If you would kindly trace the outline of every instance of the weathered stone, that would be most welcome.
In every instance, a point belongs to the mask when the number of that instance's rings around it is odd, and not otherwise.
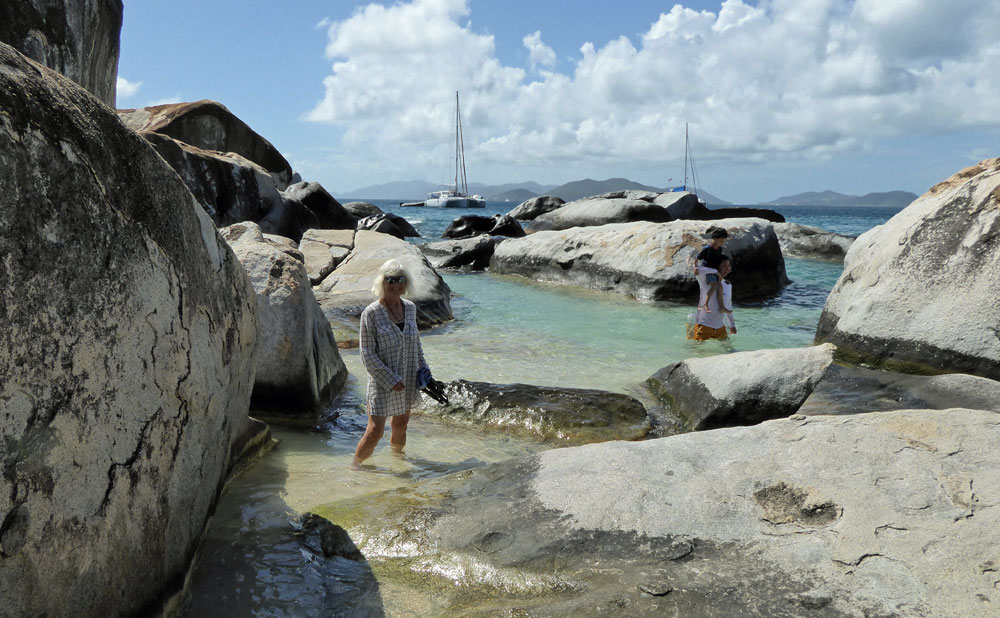
[[[632,396],[591,389],[560,388],[519,384],[496,384],[458,380],[446,384],[445,389],[449,401],[449,405],[442,405],[428,398],[424,399],[419,411],[448,421],[507,431],[561,444],[581,444],[613,440],[636,440],[644,438],[650,430],[650,423],[644,406]]]
[[[494,221],[493,217],[477,215],[463,215],[453,220],[442,234],[442,238],[457,239],[468,238],[489,232],[494,226]]]
[[[256,341],[256,305],[249,279],[193,196],[148,144],[121,124],[114,112],[67,78],[31,62],[8,45],[0,44],[0,323],[0,614],[7,616],[124,616],[158,613],[159,604],[181,584],[223,482],[234,442],[246,429]]]
[[[787,257],[833,261],[841,262],[856,238],[826,231],[820,228],[793,223],[774,223],[773,226],[783,253]]]
[[[305,513],[302,517],[300,535],[306,538],[307,544],[312,550],[322,554],[325,558],[340,557],[359,562],[364,560],[364,557],[351,540],[349,536],[343,528],[314,513]]]
[[[355,230],[358,218],[349,212],[318,183],[314,182],[301,182],[290,186],[282,192],[282,197],[302,202],[317,218],[317,229],[336,229]]]
[[[705,226],[695,222],[678,221],[667,223],[638,222],[534,233],[524,238],[510,239],[496,247],[489,271],[499,274],[517,274],[531,278],[626,294],[645,300],[691,300],[697,298],[699,289],[689,263],[704,245]],[[778,243],[770,224],[757,219],[730,219],[717,223],[727,229],[730,236],[724,251],[733,258],[734,272],[728,278],[733,284],[733,294],[736,299],[761,298],[778,292],[788,281]]]
[[[966,169],[940,183],[885,223],[858,237],[845,259],[844,271],[827,300],[817,328],[817,341],[833,341],[843,357],[907,371],[956,371],[1000,379],[1000,278],[995,274],[1000,271],[1000,157]]]
[[[483,270],[488,267],[496,245],[496,240],[488,234],[481,234],[474,237],[455,240],[447,240],[420,245],[420,249],[429,259],[434,268],[460,268],[467,267],[471,270]]]
[[[784,217],[778,212],[768,209],[748,207],[721,207],[710,209],[693,194],[686,192],[667,192],[656,196],[653,202],[664,207],[674,220],[719,220],[731,218],[759,218],[774,223],[785,222]]]
[[[287,161],[270,142],[258,134],[220,103],[209,100],[170,104],[134,109],[119,110],[118,114],[126,125],[138,132],[152,132],[168,136],[198,149],[236,154],[264,168],[273,178],[273,184],[280,190],[285,189],[291,181],[292,171]]]
[[[305,232],[299,245],[311,284],[316,285],[331,272],[349,253],[353,245],[355,230],[309,230]]]
[[[379,207],[371,203],[354,201],[343,204],[344,209],[359,219],[373,215],[386,214]]]
[[[771,349],[684,360],[667,366],[654,373],[645,383],[657,399],[692,429],[699,430],[730,426],[753,424],[794,414],[810,394],[833,362],[834,345],[825,345],[798,349]]]
[[[266,418],[309,421],[316,418],[340,391],[347,376],[347,371],[338,351],[335,338],[314,295],[303,264],[266,242],[255,223],[245,222],[220,230],[248,273],[256,293],[259,319],[258,333],[260,344],[257,357],[256,374],[252,402],[254,409],[263,411]]]
[[[329,319],[332,314],[358,318],[365,307],[376,299],[370,289],[380,266],[388,259],[396,259],[402,263],[410,277],[406,298],[416,303],[418,327],[427,328],[453,319],[450,303],[451,290],[416,246],[392,236],[360,229],[356,234],[353,250],[319,286],[317,296]]]
[[[543,214],[550,212],[563,206],[565,202],[562,198],[544,195],[528,199],[506,214],[518,220],[527,221],[532,220]]]
[[[624,197],[610,197],[598,196],[568,203],[557,209],[538,216],[525,226],[532,231],[563,230],[575,227],[598,226],[616,223],[626,223],[639,221],[658,222],[667,222],[673,219],[665,208],[649,201]]]
[[[943,411],[914,410],[849,416],[801,417],[771,421],[756,426],[692,433],[639,442],[613,442],[557,449],[398,490],[327,505],[313,510],[344,527],[376,571],[382,570],[384,587],[420,579],[423,589],[433,591],[439,614],[513,615],[529,601],[532,615],[589,617],[623,615],[639,617],[820,616],[831,618],[957,616],[984,616],[995,601],[1000,537],[1000,423],[994,412],[954,409]]]
[[[359,220],[356,229],[359,231],[370,231],[382,234],[390,235],[403,241],[406,236],[403,231],[399,229],[390,217],[384,213],[380,215],[373,215]]]
[[[68,77],[113,109],[116,103],[116,91],[121,29],[123,18],[123,5],[121,0],[4,0],[0,5],[0,39],[28,57]]]

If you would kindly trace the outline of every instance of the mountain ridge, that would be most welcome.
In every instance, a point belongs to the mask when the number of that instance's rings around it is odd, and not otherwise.
[[[765,206],[826,206],[849,207],[905,207],[918,197],[915,193],[903,191],[874,192],[859,196],[844,194],[829,189],[819,192],[806,192],[793,195],[780,197],[758,205]]]

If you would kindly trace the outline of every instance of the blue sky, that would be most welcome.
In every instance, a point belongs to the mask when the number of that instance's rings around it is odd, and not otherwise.
[[[677,183],[683,174],[684,123],[690,123],[692,148],[704,189],[735,203],[753,203],[803,191],[831,189],[852,195],[900,189],[919,193],[964,167],[1000,153],[1000,70],[1000,4],[989,0],[747,0],[668,2],[630,0],[559,3],[522,0],[415,0],[392,3],[244,0],[238,3],[174,0],[168,10],[153,0],[126,0],[119,68],[118,107],[127,108],[208,98],[220,101],[278,147],[305,179],[318,181],[335,194],[393,180],[449,181],[455,90],[461,91],[469,181],[495,184],[532,180],[545,184],[621,176],[658,187]]]

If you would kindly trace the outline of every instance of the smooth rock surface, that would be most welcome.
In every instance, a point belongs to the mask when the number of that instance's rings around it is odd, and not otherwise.
[[[524,238],[510,239],[497,246],[489,270],[496,274],[516,274],[538,280],[559,282],[598,290],[627,294],[643,300],[692,300],[698,297],[698,285],[689,263],[707,242],[703,237],[707,226],[697,222],[678,221],[666,223],[641,222],[578,228],[560,231],[537,232]],[[762,298],[779,291],[788,281],[778,242],[770,224],[758,219],[728,219],[716,223],[726,228],[730,236],[724,251],[733,258],[734,270],[728,279],[733,283],[733,299]]]
[[[444,406],[426,396],[417,411],[453,422],[506,431],[560,444],[581,444],[614,440],[636,440],[644,438],[650,430],[650,423],[645,409],[639,401],[628,395],[591,389],[558,388],[523,384],[497,384],[456,380],[446,384],[445,390],[450,404]]]
[[[157,613],[165,597],[178,591],[226,475],[235,439],[247,429],[256,340],[256,302],[247,276],[191,193],[147,143],[122,125],[112,110],[67,78],[31,62],[6,44],[0,44],[0,317],[0,563],[0,615],[99,618]]]
[[[401,490],[330,504],[314,510],[345,529],[388,587],[398,579],[431,591],[442,610],[474,615],[611,616],[710,618],[788,617],[869,618],[874,616],[962,618],[991,615],[999,594],[996,588],[1000,534],[1000,418],[993,412],[955,409],[943,411],[913,410],[849,416],[797,417],[746,427],[692,433],[641,442],[613,442],[552,450]]]
[[[563,206],[566,202],[561,198],[552,196],[542,195],[526,200],[506,214],[515,219],[523,221],[529,221],[534,219],[541,215],[552,211]]]
[[[350,252],[354,245],[354,229],[348,230],[308,230],[304,233],[299,245],[310,281],[314,285],[320,283]]]
[[[496,239],[488,234],[484,233],[470,238],[434,242],[420,245],[420,250],[427,256],[434,268],[461,268],[466,267],[471,270],[483,270],[488,267],[497,243]]]
[[[773,223],[784,222],[784,217],[779,213],[770,209],[747,207],[718,207],[710,209],[692,193],[686,192],[667,192],[654,195],[653,202],[664,207],[674,220],[720,220],[730,218],[759,218]]]
[[[657,371],[645,383],[657,399],[692,429],[699,430],[757,423],[794,414],[811,393],[833,362],[834,345],[824,345],[798,349],[776,349],[742,352],[702,358],[692,358],[669,365]]]
[[[317,216],[317,229],[337,229],[354,230],[357,225],[358,218],[349,212],[317,182],[301,182],[289,186],[281,193],[284,198],[299,201]]]
[[[667,222],[673,219],[665,208],[649,201],[624,197],[608,197],[598,196],[567,203],[559,208],[538,216],[525,226],[529,231],[564,230],[574,227],[597,226],[616,223],[625,223],[638,221]]]
[[[4,0],[0,5],[0,42],[6,43],[33,60],[68,77],[113,109],[116,103],[117,74],[123,13],[122,0]]]
[[[138,132],[152,132],[168,136],[198,149],[236,154],[261,166],[271,175],[278,190],[284,190],[291,181],[293,173],[288,162],[270,142],[258,134],[220,103],[212,100],[177,103],[134,109],[118,110],[119,117],[132,129]]]
[[[344,209],[359,219],[373,215],[386,214],[379,207],[371,203],[355,201],[343,204]]]
[[[256,293],[259,320],[258,329],[260,345],[257,356],[256,379],[253,389],[252,406],[270,419],[315,419],[340,391],[347,376],[347,370],[339,353],[334,335],[315,297],[303,263],[289,256],[266,241],[255,224],[247,222],[225,228],[219,231],[233,249],[249,276]]]
[[[417,308],[417,319],[419,328],[427,328],[453,319],[450,303],[451,290],[416,246],[392,236],[366,230],[359,230],[355,236],[354,247],[351,252],[339,265],[317,288],[317,297],[327,314],[328,319],[346,316],[356,320],[366,306],[376,299],[370,289],[380,266],[388,259],[396,259],[402,263],[410,277],[406,298],[414,302]]]
[[[774,223],[773,226],[783,253],[787,257],[806,259],[814,259],[841,262],[856,238],[826,231],[817,227],[785,222],[786,223]]]
[[[829,295],[817,328],[816,340],[834,342],[843,357],[893,369],[913,371],[962,372],[1000,379],[1000,224],[1000,158],[994,158],[964,170],[938,184],[884,224],[860,235],[845,258],[844,272]]]

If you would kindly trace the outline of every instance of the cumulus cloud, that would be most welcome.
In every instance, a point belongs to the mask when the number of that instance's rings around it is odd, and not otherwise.
[[[999,125],[994,105],[1000,94],[1000,38],[1000,5],[973,0],[953,0],[945,5],[935,0],[771,0],[755,6],[740,0],[725,0],[717,13],[691,10],[679,4],[650,24],[637,24],[638,38],[619,37],[599,47],[584,40],[567,71],[555,71],[555,52],[542,42],[540,31],[524,35],[523,43],[530,53],[530,67],[506,66],[498,60],[493,37],[474,29],[466,0],[415,0],[390,6],[370,4],[346,20],[329,23],[327,56],[333,63],[322,100],[306,115],[309,120],[343,126],[345,144],[391,166],[404,159],[416,169],[446,153],[453,124],[453,92],[461,89],[466,131],[466,153],[473,152],[479,165],[555,166],[566,160],[589,160],[614,165],[638,161],[653,163],[677,158],[686,122],[690,122],[702,161],[754,161],[784,157],[822,158],[869,147],[875,139],[917,131],[926,132]],[[548,68],[532,78],[535,67]]]
[[[117,96],[121,98],[128,98],[136,95],[144,82],[131,82],[125,78],[119,76],[117,79],[116,89],[117,87]]]

